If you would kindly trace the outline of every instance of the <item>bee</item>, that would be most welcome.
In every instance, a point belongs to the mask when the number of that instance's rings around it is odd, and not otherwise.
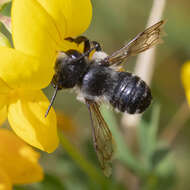
[[[78,45],[84,42],[84,48],[83,53],[73,49],[71,49],[65,52],[63,57],[57,59],[55,66],[55,73],[52,80],[55,90],[45,116],[47,116],[50,109],[59,90],[75,88],[82,99],[87,106],[90,114],[92,128],[93,144],[96,151],[99,162],[104,173],[107,176],[111,175],[111,163],[114,152],[112,134],[99,109],[102,100],[107,102],[121,112],[125,112],[130,114],[141,113],[150,105],[152,98],[151,91],[148,85],[139,77],[128,72],[124,72],[120,71],[121,65],[126,62],[130,56],[134,56],[151,48],[161,42],[162,28],[164,21],[160,21],[146,29],[145,31],[140,33],[128,43],[120,49],[109,55],[102,51],[102,49],[99,43],[95,41],[91,41],[82,35],[76,38],[69,37],[65,39]],[[91,57],[89,56],[92,51],[96,50]]]

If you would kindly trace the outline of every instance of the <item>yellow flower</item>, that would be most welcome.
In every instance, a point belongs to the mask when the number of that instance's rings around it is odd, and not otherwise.
[[[182,68],[181,73],[181,77],[182,81],[185,91],[189,106],[190,104],[190,61],[189,61],[185,63]]]
[[[18,137],[8,130],[4,129],[0,129],[0,137],[1,141],[0,146],[0,190],[10,190],[12,189],[12,185],[17,184],[26,184],[41,181],[43,177],[43,171],[39,164],[38,165],[38,160],[40,155],[27,145],[20,139]]]
[[[0,108],[7,110],[7,112],[5,111],[4,117],[8,117],[9,122],[16,134],[30,144],[44,151],[51,152],[57,147],[58,143],[55,112],[52,108],[46,119],[44,116],[49,104],[49,102],[41,90],[41,89],[46,87],[50,82],[54,73],[54,65],[58,51],[64,51],[71,48],[78,48],[75,44],[65,41],[64,38],[69,37],[74,37],[79,35],[85,31],[90,23],[92,14],[92,9],[90,0],[23,0],[13,0],[12,7],[12,33],[14,48],[5,47],[0,43],[0,55],[1,59],[0,64]]]

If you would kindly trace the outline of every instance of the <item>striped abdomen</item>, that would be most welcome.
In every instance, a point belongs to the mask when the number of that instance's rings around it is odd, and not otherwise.
[[[139,77],[127,72],[119,72],[118,82],[114,89],[113,94],[110,100],[110,102],[113,106],[115,108],[122,112],[126,112],[131,114],[144,112],[143,111],[150,105],[152,97],[150,89],[143,80],[142,81]]]

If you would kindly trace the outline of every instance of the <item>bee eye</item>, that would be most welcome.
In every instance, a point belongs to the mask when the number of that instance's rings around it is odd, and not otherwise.
[[[79,52],[75,50],[71,49],[70,51],[69,49],[66,53],[72,60],[77,58],[81,57],[82,54]]]

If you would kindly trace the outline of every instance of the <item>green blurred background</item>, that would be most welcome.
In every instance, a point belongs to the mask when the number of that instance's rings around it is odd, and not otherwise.
[[[102,177],[102,181],[89,176],[73,156],[68,150],[61,146],[57,151],[52,154],[42,153],[41,163],[44,168],[46,175],[44,182],[28,186],[19,186],[14,189],[64,189],[69,190],[108,189],[121,189],[139,190],[137,189],[153,190],[169,189],[176,190],[190,190],[190,184],[190,123],[189,119],[190,113],[185,102],[186,100],[180,77],[181,67],[186,61],[190,60],[190,34],[189,36],[190,26],[189,22],[190,16],[190,4],[189,0],[167,0],[162,18],[167,20],[163,30],[168,34],[164,38],[164,43],[158,46],[156,50],[156,61],[151,88],[154,100],[152,105],[146,112],[140,125],[144,126],[148,129],[152,125],[158,126],[158,131],[155,136],[160,136],[170,125],[169,136],[173,133],[172,126],[175,131],[176,125],[180,128],[171,144],[167,144],[167,134],[164,140],[157,139],[159,145],[154,147],[158,152],[154,151],[154,159],[156,154],[159,160],[155,167],[161,163],[162,172],[158,172],[153,169],[147,170],[143,173],[134,170],[128,161],[125,163],[118,159],[113,162],[113,175],[109,180]],[[109,54],[116,50],[138,33],[144,30],[149,16],[153,1],[151,0],[92,0],[93,8],[93,19],[91,25],[85,34],[88,38],[100,42],[104,50]],[[89,162],[91,166],[96,167],[101,177],[101,171],[98,170],[99,166],[92,143],[89,113],[85,105],[77,101],[74,93],[66,91],[62,91],[58,93],[54,106],[59,114],[59,126],[61,131],[74,146]],[[139,142],[143,144],[142,138],[135,140],[129,141],[125,139],[126,145],[126,149],[130,149],[134,156],[138,160],[143,164],[143,154]],[[111,121],[113,116],[119,132],[122,131],[121,121],[122,113],[108,113],[108,124],[116,126]],[[132,58],[125,69],[132,72],[135,66],[136,58]],[[44,90],[50,100],[53,93],[53,89],[51,86]],[[151,117],[159,119],[159,124],[153,122],[149,122]],[[133,132],[129,128],[129,135]],[[141,129],[137,131],[137,133],[141,133]]]

